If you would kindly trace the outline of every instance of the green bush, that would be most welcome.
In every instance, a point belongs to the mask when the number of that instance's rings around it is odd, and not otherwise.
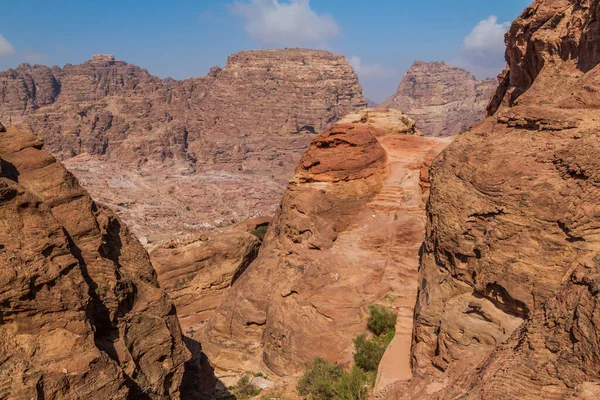
[[[356,365],[365,371],[377,371],[378,367],[387,347],[395,335],[395,327],[397,316],[392,310],[382,306],[371,305],[369,308],[370,314],[367,323],[367,328],[376,336],[370,339],[364,334],[359,336],[354,339],[355,351],[354,360]]]
[[[302,396],[310,400],[329,400],[336,399],[336,394],[335,387],[337,382],[345,372],[342,367],[335,363],[330,363],[320,358],[316,358],[311,365],[307,367],[297,386],[298,393]]]
[[[367,327],[374,335],[370,340],[365,333],[353,339],[356,352],[354,356],[355,366],[348,372],[335,363],[330,363],[320,358],[316,358],[306,369],[297,386],[298,393],[306,399],[311,400],[364,400],[368,398],[370,388],[374,385],[378,367],[387,347],[395,335],[396,313],[384,307],[373,305],[369,307],[370,315],[367,322]]]
[[[393,311],[383,306],[371,305],[369,307],[370,315],[367,322],[367,326],[370,331],[377,336],[380,336],[389,332],[395,329],[396,322],[397,316]]]
[[[261,390],[258,386],[252,383],[252,376],[246,372],[241,378],[238,382],[233,388],[232,390],[236,397],[236,398],[241,399],[251,398],[260,394]]]
[[[354,343],[356,352],[354,356],[354,360],[356,365],[366,371],[377,371],[378,367],[387,347],[393,338],[395,333],[392,329],[386,335],[378,337],[374,337],[371,339],[367,339],[367,335],[363,334],[354,339]]]
[[[366,373],[359,368],[355,366],[348,373],[336,363],[330,363],[320,358],[316,358],[310,366],[308,366],[297,387],[298,393],[305,398],[309,400],[367,400],[370,388],[374,385],[375,375]]]
[[[252,234],[257,237],[260,241],[263,241],[264,237],[265,236],[269,226],[268,224],[264,224],[266,225],[261,225],[255,228],[251,233]]]
[[[366,373],[358,367],[354,366],[349,373],[345,373],[341,376],[336,385],[336,398],[347,400],[367,400],[368,398],[370,388],[373,386],[375,379],[375,375]]]

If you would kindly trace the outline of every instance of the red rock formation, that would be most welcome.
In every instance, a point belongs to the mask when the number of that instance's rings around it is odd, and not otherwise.
[[[397,349],[410,344],[414,298],[416,294],[418,253],[424,231],[424,206],[420,172],[424,160],[439,152],[449,141],[419,136],[413,121],[394,110],[368,110],[347,117],[316,137],[299,163],[295,177],[284,195],[280,209],[268,233],[257,259],[233,285],[227,298],[199,333],[203,347],[215,367],[224,374],[247,370],[271,371],[280,376],[294,375],[301,371],[307,362],[318,356],[344,363],[352,361],[352,338],[365,331],[369,304],[380,302],[399,310]],[[405,369],[396,373],[410,373],[408,351],[404,351]]]
[[[179,320],[184,332],[193,332],[189,336],[194,337],[193,333],[202,329],[201,325],[205,323],[226,297],[231,286],[240,277],[251,262],[256,258],[261,241],[255,234],[259,226],[266,230],[271,218],[258,218],[239,225],[220,230],[191,235],[185,238],[171,241],[156,247],[151,253],[151,260],[156,269],[161,287],[165,289],[176,305]]]
[[[537,0],[516,20],[506,37],[508,66],[488,110],[491,116],[471,131],[458,137],[433,164],[426,240],[421,266],[421,280],[412,353],[415,379],[389,392],[389,398],[470,399],[593,399],[600,395],[600,343],[596,332],[600,323],[597,282],[600,270],[599,256],[600,240],[598,136],[599,72],[598,27],[600,0]]]
[[[0,398],[23,399],[37,398],[126,399],[144,395],[154,399],[179,398],[179,388],[189,354],[184,344],[173,304],[159,287],[147,254],[137,240],[110,210],[96,205],[73,177],[50,154],[40,150],[42,143],[34,134],[11,127],[0,131],[0,338]]]
[[[386,100],[379,106],[399,109],[415,120],[419,129],[427,136],[447,136],[459,134],[475,123],[481,121],[485,116],[485,109],[496,86],[496,80],[490,79],[479,81],[467,71],[460,68],[449,66],[442,62],[425,62],[417,61],[410,68],[399,85],[397,93]]]
[[[107,57],[97,57],[80,65],[68,65],[63,68],[22,65],[16,69],[0,73],[0,118],[12,124],[22,124],[42,136],[48,150],[61,159],[82,155],[79,159],[66,163],[91,194],[116,210],[139,236],[157,240],[180,233],[190,233],[199,227],[189,225],[191,221],[202,221],[209,227],[228,225],[261,214],[272,214],[299,158],[316,133],[343,116],[366,106],[356,75],[343,57],[322,51],[289,49],[283,50],[242,52],[232,55],[224,68],[214,67],[207,76],[178,82],[162,81],[141,68]],[[180,193],[165,193],[165,180],[173,183],[174,190],[185,187]],[[183,202],[176,201],[176,197],[187,197]]]

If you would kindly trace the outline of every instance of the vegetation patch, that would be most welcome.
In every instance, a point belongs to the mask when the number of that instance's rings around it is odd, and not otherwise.
[[[395,330],[395,327],[397,318],[397,314],[391,310],[383,306],[371,305],[369,307],[370,315],[367,322],[367,327],[374,335],[379,336],[383,335]]]
[[[298,393],[308,400],[367,400],[370,390],[374,385],[379,364],[387,347],[392,340],[395,334],[396,314],[390,309],[380,306],[369,306],[370,315],[367,324],[369,331],[374,335],[370,338],[365,334],[360,335],[354,339],[355,351],[354,359],[355,365],[348,371],[337,364],[328,362],[320,358],[316,358],[306,369],[297,387]]]
[[[264,224],[257,227],[253,230],[252,230],[251,234],[258,238],[261,242],[262,242],[265,236],[269,226],[268,224]]]

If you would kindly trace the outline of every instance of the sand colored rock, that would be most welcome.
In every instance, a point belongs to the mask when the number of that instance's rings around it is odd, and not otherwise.
[[[405,364],[401,371],[395,370],[381,379],[393,379],[410,373],[408,348],[402,351],[404,344],[410,343],[413,309],[416,294],[418,255],[424,232],[424,197],[428,188],[422,184],[421,170],[425,162],[447,145],[450,140],[420,137],[412,121],[397,110],[366,110],[349,116],[317,136],[301,159],[258,257],[232,287],[227,298],[199,334],[203,348],[220,375],[242,371],[269,371],[279,376],[292,376],[302,371],[306,363],[318,356],[347,365],[353,358],[352,338],[365,331],[369,304],[384,304],[398,311],[398,339],[391,354],[401,353]]]
[[[421,265],[420,291],[416,308],[412,366],[415,377],[410,383],[399,385],[388,392],[388,398],[435,399],[588,399],[597,397],[599,383],[597,288],[600,246],[598,132],[597,92],[599,52],[597,33],[600,1],[537,0],[515,21],[506,37],[508,68],[501,77],[499,88],[488,109],[490,116],[471,131],[458,137],[433,164],[426,240]]]
[[[40,150],[43,142],[32,133],[10,127],[0,135],[0,291],[0,398],[21,399],[41,398],[122,399],[144,396],[154,399],[179,398],[179,390],[189,353],[185,346],[172,302],[159,287],[147,253],[137,240],[110,210],[96,205],[73,177],[47,152]]]
[[[258,237],[251,233],[261,226],[266,227],[271,222],[269,217],[246,221],[242,224],[220,230],[192,235],[160,245],[151,252],[151,260],[156,269],[161,287],[165,289],[176,305],[179,320],[184,332],[195,332],[202,329],[201,325],[205,323],[226,297],[233,283],[241,276],[252,261],[256,258],[261,242]]]
[[[80,156],[66,164],[93,196],[117,211],[138,236],[156,242],[175,235],[192,233],[199,228],[194,221],[202,221],[204,228],[221,227],[260,215],[272,215],[300,157],[316,134],[342,116],[367,106],[358,79],[344,57],[323,51],[288,49],[243,52],[231,55],[223,68],[215,67],[204,77],[180,81],[162,80],[135,66],[115,59],[109,55],[99,55],[81,65],[67,65],[63,68],[23,65],[0,74],[0,118],[9,125],[21,124],[44,138],[47,149],[62,160]],[[166,193],[165,179],[177,193]],[[184,197],[180,203],[172,197]]]
[[[488,79],[479,81],[467,71],[460,68],[449,66],[442,62],[426,62],[416,61],[405,75],[395,94],[379,105],[383,107],[389,107],[399,109],[412,118],[416,120],[418,129],[426,136],[447,136],[459,134],[474,124],[484,119],[486,107],[497,84],[496,79]]]

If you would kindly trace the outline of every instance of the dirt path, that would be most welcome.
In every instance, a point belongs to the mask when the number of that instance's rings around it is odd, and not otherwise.
[[[383,303],[397,311],[396,335],[386,352],[380,364],[375,391],[377,393],[393,382],[410,379],[412,375],[410,365],[410,351],[412,338],[414,306],[416,301],[418,280],[419,252],[425,233],[425,202],[420,177],[420,171],[424,161],[431,152],[440,152],[450,141],[420,137],[395,135],[378,138],[388,155],[388,175],[381,190],[368,205],[371,213],[353,221],[353,227],[341,234],[336,243],[337,252],[345,257],[348,262],[383,271],[380,276],[381,282],[380,287],[389,287],[387,293],[382,294]]]

